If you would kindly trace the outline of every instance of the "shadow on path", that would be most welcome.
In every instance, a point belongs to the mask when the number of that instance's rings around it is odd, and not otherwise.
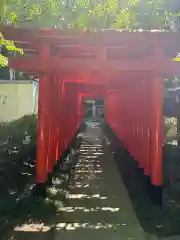
[[[146,235],[147,239],[158,239],[152,237],[155,236],[159,239],[180,239],[180,180],[180,156],[179,151],[176,146],[169,145],[164,146],[164,156],[163,160],[164,164],[164,179],[163,202],[163,208],[161,209],[153,206],[148,196],[147,189],[142,172],[138,170],[136,162],[129,154],[121,145],[120,142],[113,133],[109,130],[105,129],[105,133],[106,133],[109,139],[110,148],[114,155],[114,159],[124,182],[138,219]]]
[[[144,233],[138,222],[134,213],[125,188],[123,182],[113,161],[110,153],[104,141],[100,128],[95,128],[89,127],[83,137],[84,139],[81,146],[79,160],[76,167],[74,179],[72,180],[67,198],[65,202],[62,201],[61,196],[60,184],[56,184],[52,190],[52,196],[44,202],[34,204],[26,202],[22,205],[21,214],[16,217],[16,221],[7,239],[20,240],[42,240],[57,240],[61,239],[66,240],[74,239],[81,240],[89,240],[93,238],[96,240],[100,239],[107,240],[144,240]]]

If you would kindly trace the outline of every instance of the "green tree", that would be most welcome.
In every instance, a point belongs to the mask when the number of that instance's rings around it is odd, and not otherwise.
[[[5,40],[1,32],[0,33],[0,67],[4,67],[8,66],[8,61],[7,57],[2,54],[2,49],[6,49],[8,51],[13,52],[17,52],[21,54],[23,54],[23,50],[16,47],[12,41]],[[10,5],[13,2],[11,1],[5,0],[1,0],[0,3],[0,23],[3,24],[7,23],[6,19],[9,19],[9,23],[14,24],[16,23],[16,16],[13,12],[8,10]]]
[[[1,22],[17,24],[19,26],[47,27],[68,28],[81,28],[86,27],[95,30],[106,28],[111,28],[134,29],[139,21],[142,28],[148,28],[153,27],[160,28],[168,24],[168,19],[169,15],[166,9],[166,0],[127,0],[121,1],[117,0],[95,1],[80,0],[72,2],[71,6],[67,6],[66,1],[52,0],[1,0]]]
[[[169,11],[168,10],[166,2],[166,0],[152,0],[150,1],[142,1],[138,4],[134,6],[133,11],[136,12],[136,22],[138,26],[139,27],[145,29],[164,29],[169,30],[170,28],[170,17],[172,13]]]
[[[128,30],[132,30],[137,28],[150,29],[154,28],[159,29],[169,29],[170,25],[169,19],[172,13],[167,11],[167,0],[130,0],[122,1],[116,0],[96,1],[98,2],[84,0],[72,1],[72,4],[68,6],[65,1],[55,0],[0,0],[0,23],[7,24],[13,24],[17,26],[32,27],[47,27],[63,29],[71,28],[75,29],[82,28],[88,28],[93,31],[104,29],[112,29],[112,28]],[[18,51],[22,53],[22,51],[16,48],[12,42],[8,42],[4,40],[2,34],[0,37],[0,47],[5,46],[10,51]],[[1,53],[0,58],[0,65],[6,66],[8,64],[6,59]]]
[[[0,45],[1,51],[3,47],[7,49],[9,51],[14,52],[12,51],[18,52],[22,54],[23,54],[23,50],[15,47],[14,43],[12,41],[8,41],[4,39],[3,35],[0,32]],[[5,57],[0,51],[0,67],[4,67],[8,65],[8,61],[7,57]]]

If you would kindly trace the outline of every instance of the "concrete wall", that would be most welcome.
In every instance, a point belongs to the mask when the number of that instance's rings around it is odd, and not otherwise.
[[[33,81],[0,81],[0,122],[9,121],[11,121],[19,118],[25,115],[36,113],[35,111],[34,113],[34,104],[33,87],[34,89]]]

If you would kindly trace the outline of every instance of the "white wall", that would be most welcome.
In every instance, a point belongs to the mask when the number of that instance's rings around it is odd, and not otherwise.
[[[0,122],[9,121],[11,121],[19,118],[23,116],[28,114],[32,114],[34,110],[34,106],[33,85],[33,81],[0,81]]]

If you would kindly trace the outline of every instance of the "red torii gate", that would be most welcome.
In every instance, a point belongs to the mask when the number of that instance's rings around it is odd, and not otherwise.
[[[171,61],[179,52],[179,43],[180,35],[176,33],[164,32],[123,32],[115,31],[105,32],[63,31],[59,31],[55,29],[25,29],[0,26],[0,30],[4,35],[6,39],[14,41],[17,47],[23,48],[25,53],[25,57],[20,56],[13,58],[9,58],[9,66],[13,68],[18,68],[30,75],[39,77],[39,106],[38,119],[37,166],[36,180],[37,186],[43,185],[63,152],[68,146],[79,128],[83,118],[82,113],[82,107],[83,95],[105,96],[106,121],[133,157],[137,160],[139,167],[144,169],[144,174],[150,176],[151,182],[157,194],[161,195],[162,179],[162,130],[163,115],[162,111],[163,101],[163,77],[171,75],[179,74],[180,71],[178,62]]]

